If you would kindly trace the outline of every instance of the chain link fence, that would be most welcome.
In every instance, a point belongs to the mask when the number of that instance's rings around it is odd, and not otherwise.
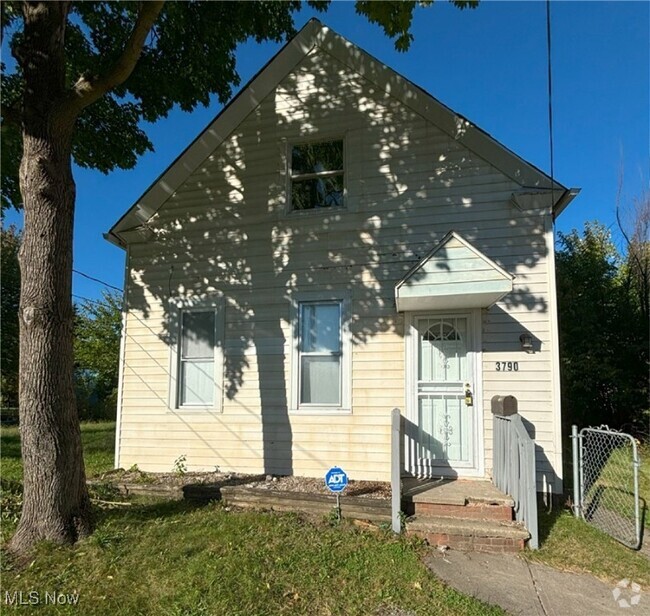
[[[633,549],[639,548],[642,540],[641,531],[644,508],[639,495],[639,475],[640,461],[636,441],[631,435],[606,428],[583,428],[579,433],[575,425],[573,429],[574,489],[575,513],[591,524],[625,545]]]

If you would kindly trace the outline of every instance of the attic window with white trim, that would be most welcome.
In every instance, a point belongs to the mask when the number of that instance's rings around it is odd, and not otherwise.
[[[291,146],[290,166],[291,188],[291,210],[306,210],[339,207],[344,206],[344,150],[343,139],[299,144]]]

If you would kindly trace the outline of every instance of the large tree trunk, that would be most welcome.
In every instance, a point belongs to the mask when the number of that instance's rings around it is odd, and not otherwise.
[[[72,342],[73,312],[71,298],[72,249],[75,190],[71,167],[71,142],[74,121],[64,116],[57,107],[64,89],[64,65],[63,44],[68,3],[24,3],[25,41],[20,54],[26,85],[23,110],[23,156],[20,169],[20,182],[25,214],[23,243],[20,252],[21,284],[20,317],[20,423],[24,478],[23,511],[17,530],[8,547],[16,553],[24,553],[37,541],[45,539],[60,543],[71,543],[91,531],[91,508],[86,486],[79,425],[73,383],[73,353]]]

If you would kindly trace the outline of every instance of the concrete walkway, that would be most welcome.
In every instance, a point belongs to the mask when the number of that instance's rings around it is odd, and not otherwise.
[[[435,549],[424,561],[435,575],[450,586],[465,594],[471,595],[488,603],[500,606],[510,614],[518,616],[591,616],[631,614],[650,614],[650,592],[642,591],[637,605],[619,606],[612,593],[615,585],[609,585],[590,575],[564,572],[536,563],[530,563],[516,555],[505,554],[469,553],[450,550],[443,554]],[[635,593],[630,589],[621,589],[617,599],[630,602]]]

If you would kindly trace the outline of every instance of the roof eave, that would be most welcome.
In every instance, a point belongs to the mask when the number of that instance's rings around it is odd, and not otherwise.
[[[574,187],[566,189],[559,199],[554,205],[553,210],[553,219],[555,220],[568,206],[573,200],[582,190]]]

